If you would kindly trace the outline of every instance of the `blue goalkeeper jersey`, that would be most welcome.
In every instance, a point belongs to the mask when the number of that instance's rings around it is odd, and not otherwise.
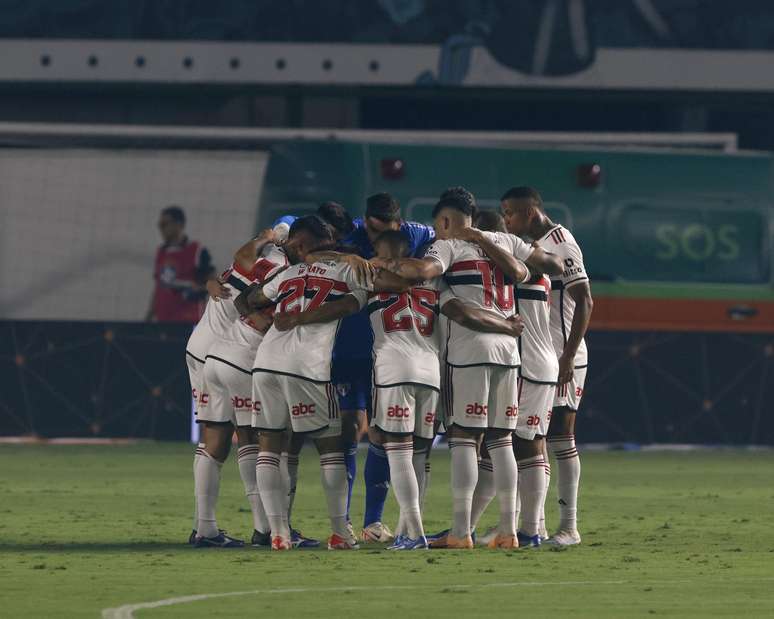
[[[355,359],[371,359],[373,342],[373,336],[368,313],[365,309],[342,320],[333,351],[334,360]],[[416,222],[402,221],[400,229],[407,237],[409,242],[409,256],[421,256],[426,248],[435,238],[435,233],[432,227]],[[374,256],[374,249],[368,237],[362,218],[358,218],[353,221],[355,228],[352,233],[342,241],[343,245],[354,248],[357,254],[364,258],[369,259]]]

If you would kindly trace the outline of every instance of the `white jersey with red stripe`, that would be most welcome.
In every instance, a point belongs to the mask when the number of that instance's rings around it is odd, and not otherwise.
[[[234,304],[235,297],[249,286],[252,281],[252,274],[241,269],[233,263],[232,266],[221,274],[221,279],[231,294],[231,298],[216,301],[209,297],[205,308],[204,313],[195,327],[186,345],[186,352],[197,360],[203,362],[210,349],[215,342],[226,337],[231,326],[239,317],[239,313]]]
[[[281,332],[272,326],[259,345],[254,364],[254,369],[298,377],[319,382],[328,382],[330,378],[331,355],[339,321],[305,325]],[[311,265],[297,264],[285,270],[262,287],[264,295],[276,303],[275,314],[287,312],[303,312],[331,302],[336,302],[351,293],[357,300],[361,309],[365,304],[368,292],[357,280],[353,270],[347,264],[332,262],[318,262]]]
[[[551,279],[551,317],[550,324],[553,345],[557,356],[561,356],[571,329],[575,307],[575,302],[567,292],[569,288],[589,281],[584,265],[582,252],[577,242],[571,232],[563,226],[557,225],[537,242],[544,250],[560,257],[563,262],[563,274]],[[584,339],[578,348],[575,358],[575,367],[585,367],[588,361],[587,348]]]
[[[503,318],[511,317],[514,312],[513,284],[507,281],[503,272],[491,261],[477,244],[455,239],[435,240],[424,257],[434,259],[440,263],[445,274],[444,278],[450,290],[442,293],[440,303],[441,307],[453,297],[479,308],[492,312]],[[517,367],[520,362],[516,339],[507,335],[475,331],[449,321],[447,339],[447,361],[450,365],[459,367],[488,364]],[[514,235],[497,232],[483,232],[490,240],[510,253],[519,260],[526,260],[533,253],[533,248]]]
[[[273,244],[267,244],[256,261],[251,272],[251,283],[264,285],[290,264],[284,249]],[[223,339],[227,342],[256,349],[262,340],[264,335],[253,326],[249,319],[238,317],[229,328]]]
[[[369,297],[367,307],[374,336],[374,386],[387,387],[408,383],[440,388],[438,319],[440,289],[443,283],[441,277],[415,286],[405,293],[372,293]]]
[[[519,340],[519,348],[521,360],[521,376],[533,382],[555,384],[558,376],[558,359],[553,346],[550,325],[550,306],[549,302],[551,287],[550,281],[543,273],[531,277],[526,283],[516,284],[516,310],[524,321],[524,331]]]

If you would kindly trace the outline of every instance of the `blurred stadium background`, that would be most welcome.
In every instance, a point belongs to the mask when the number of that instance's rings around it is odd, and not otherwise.
[[[336,200],[361,215],[366,195],[385,189],[400,199],[406,219],[427,220],[435,196],[448,185],[462,184],[474,191],[483,207],[496,208],[503,189],[523,183],[541,190],[551,216],[573,229],[585,253],[596,303],[588,341],[592,360],[578,440],[587,443],[638,444],[669,443],[774,444],[774,289],[773,284],[774,196],[774,10],[769,3],[695,0],[368,1],[261,0],[212,3],[184,1],[0,0],[0,436],[27,438],[141,438],[188,440],[191,397],[183,357],[190,325],[142,322],[151,291],[158,211],[169,204],[181,204],[188,216],[188,234],[206,243],[219,270],[240,243],[280,214],[309,212],[324,200]]]

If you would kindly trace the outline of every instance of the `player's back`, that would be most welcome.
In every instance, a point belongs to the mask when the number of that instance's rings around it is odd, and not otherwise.
[[[367,307],[374,336],[374,384],[381,387],[399,384],[414,383],[438,388],[440,379],[438,363],[439,346],[438,329],[440,278],[417,285],[403,293],[376,293],[369,296]]]
[[[367,294],[358,283],[351,268],[347,264],[332,262],[318,262],[311,265],[297,264],[285,270],[263,287],[264,295],[276,302],[275,313],[292,313],[308,311],[328,303],[339,301],[349,294],[354,294],[363,306]],[[298,326],[286,331],[279,331],[272,325],[260,345],[256,357],[256,368],[292,375],[323,382],[330,380],[330,364],[333,345],[339,321]]]
[[[571,232],[563,226],[557,225],[538,241],[545,250],[559,256],[563,262],[563,273],[559,276],[551,278],[551,314],[550,325],[553,344],[557,355],[561,355],[570,332],[576,304],[568,292],[571,287],[588,281],[581,249]],[[576,367],[587,363],[587,348],[584,340],[580,345],[576,354],[575,363]]]
[[[536,382],[556,383],[558,371],[558,360],[553,346],[550,325],[550,300],[551,283],[547,276],[540,274],[532,276],[527,282],[516,285],[516,310],[524,322],[524,331],[519,340],[519,346],[521,361],[521,376]]]
[[[233,263],[232,266],[221,274],[220,278],[224,286],[229,292],[231,296],[226,299],[215,300],[208,298],[203,315],[195,326],[185,350],[202,361],[215,341],[226,337],[231,326],[239,317],[239,313],[234,304],[235,297],[248,287],[252,281],[252,274],[243,270]]]
[[[426,256],[436,258],[446,268],[444,278],[450,289],[441,294],[441,308],[448,298],[457,297],[463,302],[494,313],[503,318],[511,317],[514,312],[514,293],[512,283],[495,263],[491,261],[477,244],[457,239],[436,240],[428,250]],[[516,340],[508,335],[476,331],[450,321],[448,327],[447,362],[455,366],[464,366],[487,364],[519,366],[519,358]],[[525,257],[530,253],[529,246],[508,234],[496,232],[483,232],[486,236],[503,249],[520,257]]]

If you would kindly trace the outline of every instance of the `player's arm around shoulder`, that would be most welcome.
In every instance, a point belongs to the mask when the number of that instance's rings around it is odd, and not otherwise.
[[[497,333],[507,335],[516,338],[522,334],[524,327],[524,322],[518,314],[507,318],[503,318],[493,312],[474,307],[457,298],[452,298],[445,301],[442,300],[441,313],[457,323],[471,330],[488,333]]]
[[[342,263],[348,265],[353,271],[358,282],[364,286],[372,284],[374,275],[374,269],[368,260],[361,257],[356,254],[341,252],[333,250],[320,250],[307,254],[305,260],[306,264],[313,264],[316,262],[329,262]]]
[[[274,302],[264,294],[263,287],[254,283],[249,286],[236,297],[234,301],[235,306],[242,317],[247,316],[255,311],[271,305]]]
[[[291,313],[286,312],[275,315],[273,324],[278,331],[286,331],[299,326],[332,322],[356,313],[361,309],[361,301],[352,294],[347,294],[339,300],[325,304],[310,310]]]

